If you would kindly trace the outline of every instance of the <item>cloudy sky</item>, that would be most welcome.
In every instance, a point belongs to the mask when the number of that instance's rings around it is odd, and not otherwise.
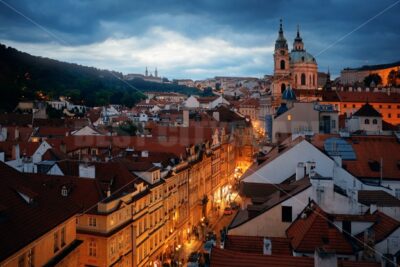
[[[400,36],[400,0],[280,0],[143,0],[66,0],[60,1],[46,0],[0,0],[0,42],[32,54],[92,66],[120,71],[124,73],[143,73],[146,66],[152,71],[157,65],[160,75],[170,78],[190,78],[197,79],[211,77],[218,75],[233,76],[259,76],[272,73],[272,53],[279,25],[279,18],[283,18],[285,35],[291,48],[297,25],[299,23],[306,50],[316,57],[320,71],[327,71],[328,67],[334,75],[338,75],[343,67],[355,67],[367,64],[379,64],[400,60],[399,50]]]

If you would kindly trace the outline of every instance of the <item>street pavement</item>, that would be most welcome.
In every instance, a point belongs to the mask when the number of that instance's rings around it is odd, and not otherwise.
[[[209,231],[213,231],[216,233],[217,237],[217,246],[220,246],[220,230],[229,225],[235,215],[237,211],[230,215],[223,215],[223,210],[221,210],[219,215],[215,214],[210,216],[210,225],[211,225],[206,232]],[[185,242],[182,249],[182,258],[184,259],[185,265],[186,267],[186,263],[189,256],[191,252],[202,251],[204,242],[203,241],[201,237],[200,240],[196,240],[193,236],[190,241]]]

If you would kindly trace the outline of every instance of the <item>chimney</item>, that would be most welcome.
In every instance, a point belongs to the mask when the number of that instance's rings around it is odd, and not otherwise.
[[[332,251],[329,251],[323,248],[317,248],[314,254],[314,267],[337,267],[338,265],[336,253]]]
[[[316,163],[311,161],[307,161],[306,164],[306,175],[310,175],[312,170],[314,170],[316,166]]]
[[[263,241],[263,254],[266,255],[272,255],[272,243],[270,239],[264,238]]]
[[[303,162],[299,162],[297,165],[296,170],[296,181],[301,179],[304,178],[304,172],[305,172],[304,168],[304,164]]]
[[[107,189],[106,194],[107,198],[111,196],[111,192],[110,185]]]
[[[377,210],[377,204],[372,204],[371,202],[370,207],[370,214],[372,214],[376,212]]]
[[[145,150],[144,149],[141,153],[141,157],[147,157],[145,158],[149,157],[149,151]]]
[[[220,115],[218,111],[214,111],[213,113],[213,117],[216,121],[220,121]]]
[[[15,127],[15,140],[18,140],[20,136],[18,127]]]
[[[183,127],[189,127],[189,111],[185,109],[183,111]]]
[[[21,159],[20,158],[20,149],[19,144],[15,144],[13,147],[14,152],[13,155],[15,160]]]

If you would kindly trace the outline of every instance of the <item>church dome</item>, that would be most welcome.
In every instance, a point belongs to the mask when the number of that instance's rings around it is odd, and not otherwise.
[[[296,100],[296,96],[294,90],[289,86],[283,91],[282,96],[282,100],[294,101]]]
[[[290,62],[291,64],[302,63],[306,63],[317,64],[316,60],[315,59],[312,55],[305,51],[292,51],[290,54]]]

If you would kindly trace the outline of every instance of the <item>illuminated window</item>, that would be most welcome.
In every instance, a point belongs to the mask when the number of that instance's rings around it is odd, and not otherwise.
[[[292,120],[292,116],[290,114],[287,116],[287,120],[290,121]]]
[[[97,223],[96,220],[97,219],[93,217],[89,217],[89,226],[96,227]]]

